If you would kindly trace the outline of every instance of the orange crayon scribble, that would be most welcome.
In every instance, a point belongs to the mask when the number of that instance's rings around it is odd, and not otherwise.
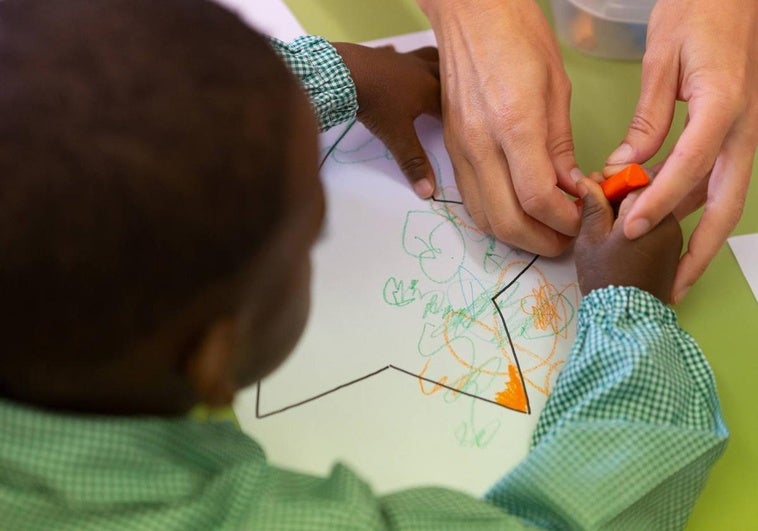
[[[514,410],[526,413],[529,412],[525,387],[518,370],[514,364],[510,364],[508,370],[509,378],[505,385],[504,390],[495,394],[495,401],[499,404]]]
[[[562,360],[554,360],[553,358],[557,350],[557,338],[554,338],[549,352],[545,356],[541,355],[518,344],[514,344],[514,348],[519,351],[519,359],[523,361],[528,358],[527,362],[533,362],[535,364],[527,367],[521,366],[521,372],[525,382],[531,386],[541,394],[548,395],[550,387],[549,382],[552,381],[554,373],[564,364]],[[541,382],[538,382],[536,378],[540,378]]]
[[[453,344],[457,337],[451,337],[451,331],[455,324],[468,323],[467,328],[471,330],[475,329],[485,333],[491,334],[497,344],[501,345],[498,349],[504,358],[513,363],[512,357],[503,346],[506,340],[504,325],[498,313],[493,311],[490,316],[491,324],[486,323],[483,319],[478,319],[464,310],[455,310],[447,313],[442,324],[442,337],[446,348],[451,357],[468,370],[474,370],[490,376],[505,376],[505,371],[495,371],[474,367],[470,362],[465,360],[457,351]],[[515,268],[522,268],[528,263],[524,261],[514,261],[509,264],[501,271],[497,281],[497,285],[502,285],[506,276]]]
[[[429,383],[424,378],[429,366],[431,359],[427,359],[426,363],[418,375],[418,379],[419,387],[422,393],[423,394],[428,396],[432,395],[441,390],[448,379],[446,375],[442,377],[439,382],[435,382],[433,386],[430,390],[426,388],[425,384]]]
[[[523,313],[533,318],[533,326],[537,329],[543,331],[550,331],[557,335],[566,336],[566,328],[565,323],[570,312],[566,302],[566,292],[574,286],[570,284],[560,291],[551,283],[542,277],[537,288],[532,290],[531,294],[521,299],[521,308]]]
[[[534,326],[540,330],[546,330],[553,325],[554,321],[558,319],[558,314],[556,306],[550,299],[548,292],[552,286],[541,286],[532,292],[536,302],[531,308],[531,312],[534,318]]]
[[[465,369],[474,371],[485,375],[494,376],[499,376],[504,375],[504,372],[476,367],[470,362],[466,360],[461,356],[453,345],[455,338],[450,338],[451,322],[454,319],[460,322],[470,322],[470,329],[477,328],[485,331],[495,336],[499,336],[500,332],[496,325],[489,326],[484,322],[475,318],[464,311],[451,311],[445,317],[443,324],[443,340],[446,348],[451,357]]]
[[[440,207],[436,207],[441,203],[432,203],[432,208],[438,213],[444,216],[457,226],[479,234],[486,235],[483,231],[473,223],[466,220],[462,217],[448,204],[444,204]]]
[[[476,373],[477,372],[472,372],[463,375],[450,386],[449,385],[449,389],[456,394],[464,390],[469,384]]]

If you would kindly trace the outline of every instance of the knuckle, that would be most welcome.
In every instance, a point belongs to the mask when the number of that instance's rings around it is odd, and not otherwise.
[[[499,241],[511,246],[522,247],[517,244],[515,239],[516,235],[514,231],[506,224],[501,224],[496,226],[490,226],[490,231],[487,232],[494,237]]]
[[[426,159],[423,155],[417,155],[415,156],[407,157],[397,161],[398,165],[403,173],[409,176],[417,177],[419,178],[424,176],[419,174],[428,167]]]
[[[580,228],[580,235],[589,240],[594,240],[597,235],[595,234],[603,224],[606,218],[605,212],[600,208],[596,206],[588,207],[583,211],[583,221]]]
[[[364,108],[359,108],[356,114],[357,120],[368,130],[374,135],[379,136],[380,128],[380,122],[375,114],[368,111]]]
[[[513,107],[504,103],[500,103],[491,107],[490,119],[497,123],[501,123],[513,120],[514,111],[513,113]]]
[[[630,130],[645,136],[657,136],[659,132],[657,127],[643,112],[637,111],[631,121]]]
[[[486,164],[492,156],[493,150],[493,146],[488,134],[482,129],[474,130],[468,133],[464,133],[463,140],[464,141],[463,148],[465,156],[470,163],[475,166]]]
[[[500,217],[490,223],[491,234],[499,240],[509,244],[513,244],[520,231],[519,230],[517,222],[509,217]]]
[[[516,136],[522,129],[524,124],[528,118],[528,114],[518,109],[523,107],[517,102],[512,106],[498,106],[492,114],[492,119],[495,120],[495,123],[504,128],[506,132],[511,132],[511,136]]]
[[[475,210],[468,210],[469,215],[476,226],[482,231],[487,234],[493,234],[486,215],[483,210],[477,209]]]
[[[528,117],[518,112],[511,112],[503,118],[501,118],[498,137],[501,139],[501,143],[512,146],[514,150],[527,150],[532,149],[531,140],[534,139],[535,125]]]
[[[597,199],[590,194],[589,194],[583,198],[582,211],[582,222],[580,226],[580,233],[586,236],[595,230],[595,226],[605,222],[610,214]]]
[[[445,139],[455,139],[456,144],[460,145],[465,155],[475,161],[481,158],[487,154],[490,141],[489,136],[486,131],[486,125],[484,121],[472,116],[465,118],[453,127],[445,129]]]
[[[522,122],[525,114],[524,112],[518,110],[526,108],[520,101],[512,99],[508,102],[498,102],[491,107],[487,117],[488,122],[494,126],[499,127],[512,128],[514,125]]]
[[[747,111],[749,103],[747,95],[743,90],[744,85],[735,80],[735,83],[725,83],[720,85],[711,92],[710,96],[719,109],[720,113],[730,121],[734,121],[741,115]]]
[[[521,205],[524,211],[530,216],[535,217],[545,213],[548,206],[548,200],[543,194],[537,192],[526,195],[521,201]]]
[[[569,156],[574,154],[575,148],[572,135],[569,131],[564,133],[560,134],[549,141],[548,149],[554,158],[561,158],[565,156]]]

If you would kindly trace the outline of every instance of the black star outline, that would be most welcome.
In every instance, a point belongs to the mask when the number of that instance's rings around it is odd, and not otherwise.
[[[540,255],[535,255],[530,262],[490,299],[496,309],[506,335],[508,342],[526,398],[526,412],[484,397],[455,388],[433,379],[425,377],[393,364],[389,364],[369,373],[297,402],[269,412],[261,413],[261,405],[262,381],[256,384],[256,401],[255,414],[257,419],[262,419],[273,416],[304,405],[383,373],[388,370],[393,370],[411,377],[417,380],[421,380],[474,399],[495,405],[521,414],[531,414],[531,408],[529,398],[523,375],[509,329],[497,299],[510,289],[521,276],[532,267]],[[320,163],[320,170],[335,148],[355,124],[353,120],[346,128],[324,155]],[[460,201],[443,199],[432,197],[432,201],[442,203],[464,204]]]

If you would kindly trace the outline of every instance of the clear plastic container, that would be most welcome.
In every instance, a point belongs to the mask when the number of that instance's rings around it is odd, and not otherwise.
[[[566,44],[581,51],[594,56],[616,59],[637,60],[641,58],[645,50],[647,23],[656,0],[551,0],[555,27],[559,39]]]

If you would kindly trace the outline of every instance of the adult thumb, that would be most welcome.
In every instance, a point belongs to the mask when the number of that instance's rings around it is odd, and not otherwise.
[[[578,238],[583,239],[588,238],[592,240],[605,237],[612,230],[614,219],[614,215],[612,207],[604,195],[600,186],[589,178],[584,178],[577,182],[577,191],[582,202],[582,219],[580,231]]]
[[[387,134],[377,131],[377,135],[390,152],[417,195],[423,199],[428,199],[434,195],[436,179],[429,159],[419,140],[412,121],[402,126],[397,127]]]
[[[660,149],[669,131],[673,119],[677,94],[678,80],[676,76],[678,69],[665,67],[663,61],[652,59],[647,57],[643,63],[641,89],[640,95],[635,112],[623,141],[606,160],[606,166],[624,165],[635,162],[642,163],[646,161]],[[648,55],[655,52],[648,50]]]

